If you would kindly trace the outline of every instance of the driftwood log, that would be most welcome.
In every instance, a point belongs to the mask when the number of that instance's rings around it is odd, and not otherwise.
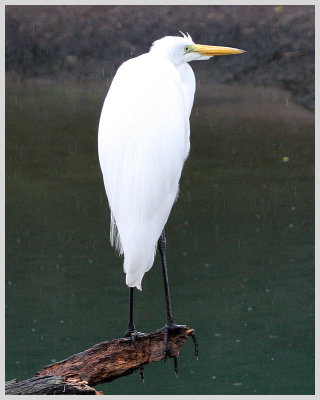
[[[31,378],[20,382],[13,380],[6,382],[6,394],[20,395],[33,394],[76,394],[93,395],[102,394],[91,387],[101,383],[108,382],[120,377],[139,371],[143,379],[143,368],[149,363],[164,360],[164,328],[151,333],[139,334],[134,344],[130,338],[120,338],[99,343],[81,353],[75,354],[64,360],[46,366]],[[167,358],[177,358],[179,354],[179,348],[184,345],[190,335],[195,341],[194,330],[184,325],[180,325],[177,329],[170,333],[168,345]]]

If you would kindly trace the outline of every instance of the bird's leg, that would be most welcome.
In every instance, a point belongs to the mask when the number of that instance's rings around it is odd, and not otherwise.
[[[168,348],[168,341],[170,333],[171,332],[176,329],[179,329],[179,325],[175,324],[173,319],[171,305],[171,301],[169,287],[167,268],[165,251],[166,249],[166,239],[165,232],[164,229],[158,241],[158,246],[161,258],[163,274],[165,294],[166,300],[167,316],[167,320],[164,331],[164,361],[166,361],[167,352]],[[177,358],[174,358],[174,368],[177,377],[178,369],[178,363]]]
[[[135,327],[133,319],[133,295],[134,289],[135,288],[131,287],[129,289],[129,318],[128,327],[125,334],[125,337],[131,337],[132,342],[135,344],[136,338],[138,334],[138,333]]]
[[[165,292],[167,312],[167,321],[165,326],[164,354],[164,361],[166,358],[168,347],[168,341],[170,333],[175,330],[178,330],[183,326],[179,325],[175,325],[172,314],[171,303],[168,278],[166,258],[165,252],[166,248],[166,239],[165,232],[164,229],[158,241],[158,248],[160,253],[162,265]],[[194,343],[195,355],[198,360],[198,345],[196,337],[194,332],[192,332],[192,338]],[[176,376],[178,372],[178,363],[176,357],[174,360],[174,365]]]
[[[170,326],[175,326],[172,314],[171,303],[171,299],[170,297],[169,286],[167,268],[165,251],[166,249],[166,239],[165,232],[164,229],[158,241],[158,246],[161,258],[163,273],[164,285],[166,301],[167,313],[167,325]]]
[[[164,284],[166,301],[167,315],[167,320],[164,331],[164,361],[166,361],[167,352],[168,348],[168,341],[170,333],[171,332],[176,329],[179,329],[179,326],[175,324],[173,319],[171,305],[168,277],[166,259],[165,251],[166,249],[166,239],[165,232],[164,229],[158,241],[158,246],[161,258],[163,273]],[[174,358],[174,368],[177,377],[178,369],[178,363],[177,358]]]

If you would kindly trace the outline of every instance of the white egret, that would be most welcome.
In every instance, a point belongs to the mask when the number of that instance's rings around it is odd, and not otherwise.
[[[164,228],[179,191],[179,181],[184,163],[188,155],[190,147],[189,137],[190,131],[189,119],[194,99],[195,85],[195,77],[192,69],[188,63],[194,60],[206,60],[216,55],[241,54],[243,50],[228,47],[210,46],[195,44],[190,36],[182,33],[183,37],[168,36],[154,42],[149,52],[124,62],[117,71],[104,102],[99,124],[98,143],[99,158],[106,192],[111,212],[111,224],[110,235],[111,243],[124,258],[123,268],[126,275],[126,283],[130,289],[130,301],[129,321],[126,335],[135,340],[137,333],[133,320],[133,287],[141,289],[141,282],[145,273],[152,267],[158,245],[162,263],[167,309],[167,321],[165,327],[165,357],[169,332],[176,328],[172,315],[165,254],[165,240]]]

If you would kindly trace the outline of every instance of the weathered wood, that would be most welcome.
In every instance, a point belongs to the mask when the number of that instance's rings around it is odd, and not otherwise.
[[[42,377],[35,377],[22,381],[18,382],[17,379],[6,382],[5,387],[5,391],[6,395],[75,395],[96,395],[101,393],[86,384],[86,382],[79,382],[65,381],[62,377],[54,376],[46,376]]]
[[[164,359],[164,329],[162,328],[154,332],[139,334],[134,345],[130,338],[120,338],[100,343],[80,353],[73,355],[66,359],[46,366],[31,378],[27,380],[19,382],[15,380],[6,383],[6,394],[103,394],[96,391],[90,386],[94,386],[100,383],[108,382],[120,377],[142,370],[149,363],[159,361]],[[184,345],[189,336],[193,334],[194,330],[184,325],[181,325],[170,333],[168,345],[167,358],[179,357],[179,348]]]

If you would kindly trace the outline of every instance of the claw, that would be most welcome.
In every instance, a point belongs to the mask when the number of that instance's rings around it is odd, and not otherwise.
[[[176,378],[178,378],[178,361],[176,357],[174,357],[174,367]]]
[[[167,321],[167,322],[164,328],[164,362],[166,362],[167,355],[168,349],[169,335],[173,333],[175,331],[179,332],[180,329],[185,329],[185,325],[177,325],[172,321]],[[198,342],[195,334],[193,330],[187,332],[191,335],[194,345],[195,356],[198,361]],[[177,357],[173,357],[174,361],[174,369],[176,377],[178,378],[178,362]]]
[[[137,331],[134,331],[131,335],[131,340],[134,346],[135,348],[136,346],[136,340],[138,335]]]
[[[164,362],[166,362],[167,351],[168,347],[169,330],[168,326],[165,326],[164,333]]]
[[[199,354],[198,349],[198,343],[194,330],[192,333],[191,331],[191,336],[194,344],[194,348],[196,360],[198,360],[199,359],[198,354]]]
[[[142,382],[144,385],[144,369],[142,366],[139,371]]]
[[[179,330],[183,329],[186,327],[183,325],[177,325],[172,321],[167,321],[167,322],[164,328],[164,361],[166,361],[168,349],[168,345],[169,339],[170,334],[176,332],[174,331],[179,332]]]
[[[127,329],[126,334],[125,332],[125,337],[130,337],[131,339],[131,341],[135,348],[136,348],[136,343],[139,332],[140,333],[139,331],[138,333],[136,329]]]

